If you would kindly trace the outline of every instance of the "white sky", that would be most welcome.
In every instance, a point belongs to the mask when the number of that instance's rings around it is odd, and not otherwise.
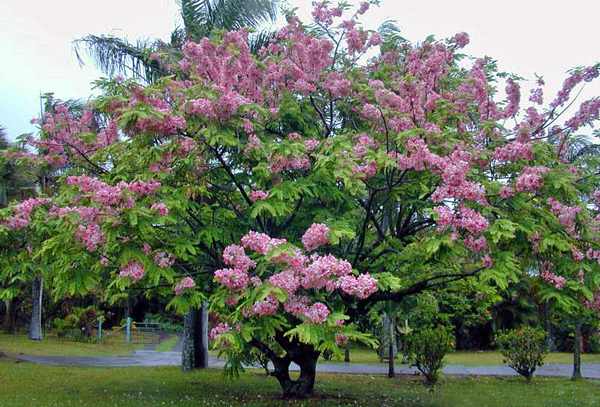
[[[54,92],[59,99],[86,98],[91,94],[90,83],[102,74],[93,67],[91,62],[80,68],[71,47],[71,40],[90,34],[115,34],[133,41],[138,38],[154,37],[168,41],[178,21],[178,8],[175,0],[57,0],[51,2],[14,0],[3,0],[0,4],[0,55],[4,56],[0,69],[0,121],[11,139],[23,133],[35,131],[35,127],[29,124],[30,119],[39,115],[40,108],[39,93]],[[592,0],[571,0],[556,7],[548,0],[442,0],[414,1],[382,0],[380,8],[373,8],[362,18],[368,28],[375,28],[385,19],[395,19],[401,28],[403,36],[412,41],[420,41],[432,33],[440,40],[463,30],[470,34],[471,42],[464,51],[468,54],[479,56],[488,55],[498,60],[500,69],[518,74],[528,79],[534,79],[534,72],[543,75],[546,80],[546,102],[550,99],[560,87],[568,69],[575,66],[590,65],[600,60],[597,19],[600,14],[600,2]],[[300,7],[299,16],[305,22],[310,21],[310,1],[288,0],[290,4]],[[585,89],[581,101],[600,94],[600,80]]]

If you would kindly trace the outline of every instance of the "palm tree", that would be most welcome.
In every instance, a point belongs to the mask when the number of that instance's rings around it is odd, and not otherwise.
[[[204,37],[208,37],[216,30],[236,30],[245,27],[255,29],[266,23],[275,23],[279,14],[279,0],[179,0],[183,27],[174,29],[169,43],[155,39],[138,40],[134,43],[111,35],[89,35],[74,41],[74,49],[80,64],[84,65],[81,55],[82,48],[93,59],[100,70],[109,75],[122,74],[142,79],[148,83],[152,83],[165,74],[158,62],[150,57],[150,53],[159,52],[167,54],[171,60],[176,61],[181,58],[181,49],[186,40],[198,41]],[[253,34],[251,41],[251,50],[256,51],[267,42],[272,35],[271,31],[265,30]]]

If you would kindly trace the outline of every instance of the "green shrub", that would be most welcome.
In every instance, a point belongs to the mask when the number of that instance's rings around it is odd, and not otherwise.
[[[439,378],[439,371],[443,365],[443,359],[446,354],[454,349],[455,336],[443,326],[435,328],[426,328],[410,334],[405,337],[404,342],[407,349],[409,363],[417,368],[425,377],[428,383],[436,383]]]
[[[519,374],[523,376],[529,381],[532,379],[534,371],[539,367],[543,365],[543,361],[548,352],[545,342],[547,336],[546,332],[538,328],[526,327],[524,326],[519,328],[507,331],[500,332],[496,337],[495,341],[499,350],[506,359],[506,363]]]

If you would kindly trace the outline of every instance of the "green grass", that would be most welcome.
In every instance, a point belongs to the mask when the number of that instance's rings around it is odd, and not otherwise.
[[[169,338],[156,345],[155,350],[158,351],[165,352],[169,352],[173,351],[173,347],[179,342],[179,335],[169,334]]]
[[[101,368],[44,366],[0,357],[0,407],[32,406],[45,407],[75,406],[82,407],[104,407],[108,406],[131,407],[174,406],[182,407],[217,406],[254,407],[289,406],[306,407],[350,406],[488,407],[500,406],[515,407],[581,406],[600,406],[600,380],[587,380],[572,382],[567,379],[553,379],[537,378],[530,384],[519,378],[494,379],[490,378],[465,379],[461,378],[448,378],[432,392],[427,391],[420,377],[409,376],[390,380],[378,375],[351,375],[321,374],[317,375],[316,396],[305,401],[281,400],[279,386],[274,378],[267,378],[255,371],[245,373],[239,380],[231,382],[223,379],[220,371],[215,369],[185,373],[177,367],[137,368]]]
[[[101,343],[84,343],[76,342],[70,338],[58,338],[45,336],[42,341],[33,341],[28,339],[26,335],[17,334],[13,335],[0,334],[0,351],[9,355],[16,354],[58,356],[114,356],[132,354],[134,350],[143,348],[143,345],[137,344],[126,344],[123,332],[117,332],[105,337]]]
[[[446,365],[482,366],[487,365],[499,365],[503,364],[504,358],[498,351],[457,351],[446,355],[445,362]],[[350,356],[351,363],[378,364],[380,363],[377,355],[373,350],[362,348],[351,349]],[[546,356],[545,361],[546,364],[573,364],[573,355],[570,353],[551,353]],[[582,363],[589,363],[600,364],[600,354],[582,354]],[[332,360],[328,362],[320,358],[320,362],[343,363],[343,360]],[[396,362],[398,365],[401,360],[401,356]]]

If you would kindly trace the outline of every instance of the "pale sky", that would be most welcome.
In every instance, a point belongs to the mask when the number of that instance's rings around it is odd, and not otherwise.
[[[81,69],[72,50],[71,40],[90,34],[115,34],[133,41],[139,38],[160,38],[168,42],[171,32],[178,23],[178,8],[175,0],[58,0],[48,2],[14,0],[3,0],[0,4],[0,54],[4,56],[0,69],[0,122],[13,140],[19,134],[35,131],[35,127],[29,124],[30,119],[39,115],[40,107],[39,94],[52,91],[59,99],[80,98],[87,99],[91,93],[90,83],[101,75],[90,61]],[[374,28],[387,19],[396,19],[404,37],[412,41],[422,41],[430,33],[441,39],[462,31],[469,33],[472,41],[463,52],[476,56],[488,55],[498,60],[500,69],[534,80],[536,73],[545,77],[547,102],[561,86],[566,71],[574,66],[587,65],[600,61],[599,33],[597,20],[600,13],[600,2],[591,0],[573,0],[558,3],[559,7],[546,0],[508,0],[498,1],[476,0],[442,0],[414,1],[382,0],[380,7],[369,10],[363,19],[367,28]],[[305,22],[310,21],[310,1],[288,0],[290,4],[300,7],[299,16]],[[600,94],[600,81],[587,86],[581,97],[581,101]],[[528,96],[524,88],[524,100]]]

